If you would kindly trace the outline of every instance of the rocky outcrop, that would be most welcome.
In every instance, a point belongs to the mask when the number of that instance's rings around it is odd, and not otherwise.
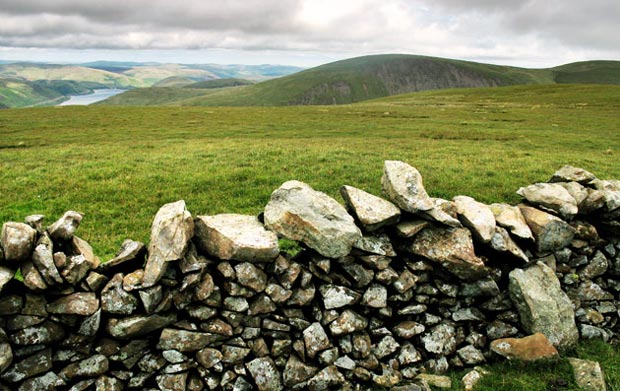
[[[75,234],[82,216],[71,211],[45,229],[43,215],[26,216],[26,223],[6,222],[0,242],[0,387],[20,390],[79,389],[241,390],[416,389],[451,386],[451,378],[440,375],[451,368],[474,368],[462,378],[466,389],[471,389],[486,371],[477,366],[503,358],[526,361],[556,357],[580,338],[616,339],[620,331],[618,299],[620,295],[620,240],[612,229],[620,217],[616,199],[618,182],[598,179],[575,168],[561,170],[552,179],[577,202],[578,215],[545,205],[548,211],[539,210],[533,197],[517,207],[504,204],[486,205],[461,195],[451,201],[428,197],[419,172],[404,162],[386,162],[383,184],[388,201],[347,185],[340,190],[350,213],[334,199],[298,181],[287,182],[274,192],[262,217],[229,214],[192,218],[183,201],[164,205],[154,218],[149,245],[126,239],[115,258],[101,263],[88,243]],[[295,255],[280,250],[278,236],[298,242]],[[591,378],[583,386],[605,387]],[[576,370],[580,377],[583,371],[597,372],[595,366]],[[19,267],[23,281],[14,278]]]

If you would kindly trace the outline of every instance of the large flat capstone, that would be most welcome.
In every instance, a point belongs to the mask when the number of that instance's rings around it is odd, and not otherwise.
[[[266,230],[256,217],[252,216],[236,214],[220,214],[212,216],[198,216],[195,221],[196,237],[200,246],[210,254],[223,260],[254,261],[271,261],[280,253],[276,234]]]
[[[333,199],[322,192],[316,191],[306,184],[298,181],[287,181],[273,192],[264,212],[265,227],[284,237],[302,242],[325,257],[338,258],[347,255],[351,250],[354,243],[362,238],[361,232],[343,206]]]
[[[563,350],[572,347],[577,343],[579,336],[575,321],[575,315],[571,301],[567,295],[562,290],[558,279],[553,270],[540,261],[526,269],[515,269],[509,275],[509,291],[510,297],[519,314],[522,326],[528,332],[532,334],[539,332],[545,335],[556,348]]]

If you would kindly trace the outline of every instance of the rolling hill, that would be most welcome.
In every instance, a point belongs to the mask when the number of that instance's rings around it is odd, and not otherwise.
[[[331,63],[272,80],[248,86],[211,92],[190,98],[182,91],[168,93],[169,101],[162,103],[169,105],[224,106],[255,106],[343,104],[411,92],[449,88],[490,87],[533,84],[592,83],[620,84],[620,61],[598,61],[570,64],[548,69],[529,69],[421,56],[393,54],[360,57]],[[151,96],[147,88],[137,92],[132,90],[131,101],[138,104],[148,105],[149,98],[140,103],[139,95]],[[120,105],[128,104],[126,93],[114,97],[101,104]]]

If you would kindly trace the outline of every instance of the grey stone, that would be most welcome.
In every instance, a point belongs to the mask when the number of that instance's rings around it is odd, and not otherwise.
[[[597,284],[590,280],[584,280],[578,287],[576,291],[571,290],[571,295],[575,296],[579,299],[584,301],[609,300],[613,300],[614,298],[613,294],[604,290],[601,286]]]
[[[109,360],[104,354],[97,354],[83,360],[67,365],[60,373],[60,377],[67,379],[72,379],[78,377],[95,377],[103,374],[109,370]]]
[[[487,243],[490,242],[495,232],[496,223],[494,215],[490,208],[486,205],[481,203],[470,197],[466,196],[457,196],[453,198],[456,206],[457,212],[462,223],[471,230],[475,238],[483,243]]]
[[[0,243],[4,253],[4,259],[9,262],[17,262],[25,260],[29,258],[34,248],[37,231],[25,223],[8,222],[3,224],[0,236]]]
[[[571,301],[562,290],[558,279],[553,271],[540,261],[528,269],[515,269],[509,275],[509,294],[519,314],[523,328],[529,333],[541,332],[558,348],[562,350],[570,348],[577,343],[579,336],[574,317],[575,317]]]
[[[101,376],[96,379],[95,386],[95,391],[122,391],[124,388],[123,383],[121,380],[114,377],[106,376]]]
[[[442,228],[434,227],[425,229],[414,237],[413,242],[410,247],[410,251],[415,254],[422,256],[432,261],[439,263],[454,275],[464,280],[476,280],[480,278],[485,277],[488,273],[482,260],[475,255],[473,243],[470,231],[464,228]]]
[[[455,352],[457,345],[456,334],[456,330],[454,326],[445,322],[434,327],[428,331],[422,336],[421,341],[424,347],[427,352],[446,356]]]
[[[307,386],[309,391],[326,391],[332,389],[338,388],[339,389],[345,384],[346,380],[344,376],[338,370],[336,366],[332,365],[326,367],[319,372],[310,379],[308,381]]]
[[[287,181],[281,187],[273,192],[264,212],[265,226],[269,229],[284,237],[302,242],[322,255],[329,258],[337,258],[347,255],[351,250],[353,244],[361,239],[361,232],[355,224],[353,219],[339,203],[325,194],[314,190],[310,186],[298,181]]]
[[[399,293],[403,294],[407,292],[416,285],[418,281],[418,277],[410,271],[408,269],[404,269],[403,271],[393,283],[393,286]]]
[[[584,279],[593,279],[600,276],[604,275],[607,271],[609,267],[609,263],[606,257],[601,251],[597,251],[594,256],[586,266],[577,274]]]
[[[571,196],[577,202],[578,209],[582,203],[587,199],[590,194],[586,188],[580,184],[576,182],[560,182],[558,184],[566,189]]]
[[[94,337],[98,331],[100,327],[101,321],[101,308],[95,312],[95,313],[88,317],[82,322],[78,331],[78,334],[91,337]]]
[[[23,380],[48,371],[52,369],[52,352],[50,348],[36,353],[20,361],[16,362],[1,374],[0,378],[11,383],[16,383]]]
[[[187,382],[188,372],[181,372],[183,373],[170,374],[166,374],[157,376],[156,379],[158,386],[161,391],[186,391],[186,386]]]
[[[379,359],[382,359],[396,352],[400,348],[400,344],[390,335],[387,335],[380,340],[372,349],[372,353]]]
[[[372,254],[381,255],[391,257],[397,256],[392,246],[389,236],[385,234],[376,234],[366,234],[359,240],[353,244],[353,247]]]
[[[206,347],[210,344],[216,341],[222,340],[222,337],[215,334],[165,328],[162,332],[159,339],[158,348],[163,350],[170,349],[175,349],[182,352],[198,351]]]
[[[310,358],[314,358],[316,354],[332,346],[330,341],[328,337],[320,323],[317,322],[313,323],[303,331],[304,342],[306,347],[306,352]]]
[[[481,311],[476,308],[462,308],[457,310],[452,313],[452,318],[455,322],[470,321],[485,321],[486,319],[485,315]]]
[[[51,237],[56,240],[62,240],[67,241],[73,238],[75,232],[79,226],[83,217],[80,213],[73,211],[66,211],[63,216],[47,228],[47,230]]]
[[[64,268],[61,273],[62,277],[71,285],[77,285],[82,279],[86,277],[92,266],[82,254],[69,257]]]
[[[170,325],[177,321],[177,317],[175,313],[172,314],[143,316],[137,315],[120,319],[110,318],[107,325],[107,332],[112,336],[119,339],[124,339],[142,336]]]
[[[0,327],[0,374],[4,372],[12,363],[13,359],[13,354],[10,342],[4,330]]]
[[[152,224],[150,242],[148,246],[148,258],[145,267],[145,273],[143,283],[143,287],[149,287],[155,285],[161,278],[165,272],[167,267],[166,262],[179,260],[183,258],[187,251],[189,246],[189,242],[193,236],[194,232],[194,223],[190,213],[186,209],[185,202],[181,200],[176,202],[166,204],[160,208],[156,215]]]
[[[138,307],[138,299],[133,295],[123,289],[123,275],[119,273],[113,277],[103,289],[101,293],[101,307],[104,312],[120,315],[129,315],[135,312]]]
[[[382,178],[382,185],[383,191],[387,198],[403,210],[413,213],[420,211],[427,211],[433,209],[434,205],[423,186],[422,178],[418,170],[408,164],[401,161],[384,161],[384,170]]]
[[[277,257],[279,250],[277,236],[272,232],[266,230],[256,217],[237,214],[220,214],[212,216],[198,216],[195,221],[196,237],[200,246],[211,255],[226,260],[233,260],[252,262],[270,261]]]
[[[529,259],[522,249],[514,242],[508,233],[504,228],[500,227],[496,227],[495,232],[490,242],[490,247],[499,252],[509,254],[525,263],[529,263]]]
[[[558,214],[565,218],[571,218],[576,215],[578,211],[577,202],[563,186],[553,183],[537,183],[529,186],[521,188],[516,192],[527,200],[527,201],[544,209]]]
[[[212,348],[205,348],[200,350],[196,354],[196,359],[200,365],[207,369],[211,368],[215,366],[222,361],[223,355],[219,350]]]
[[[577,182],[583,184],[587,184],[593,180],[596,179],[595,175],[581,168],[574,167],[570,165],[565,165],[553,174],[549,182]]]
[[[385,308],[387,305],[387,289],[383,285],[377,284],[371,284],[365,292],[362,297],[361,303],[362,305],[374,308]]]
[[[60,314],[72,314],[76,315],[89,316],[95,313],[99,308],[99,301],[96,294],[93,292],[78,292],[60,298],[47,305],[47,310],[49,313]]]
[[[607,342],[613,337],[613,333],[606,331],[606,330],[595,326],[584,324],[579,324],[579,329],[581,338],[587,340],[596,339],[600,339]]]
[[[464,364],[469,366],[476,365],[480,364],[486,361],[484,356],[481,351],[472,345],[468,345],[464,347],[457,350],[457,354]]]
[[[518,329],[511,325],[501,321],[495,320],[486,326],[486,332],[489,339],[492,340],[503,338],[512,337],[518,333]]]
[[[146,247],[144,243],[138,241],[134,241],[130,239],[126,239],[122,244],[118,252],[114,258],[100,265],[99,269],[103,271],[107,271],[123,267],[130,264],[139,263],[135,266],[141,266],[141,262],[146,249]]]
[[[234,364],[242,362],[248,354],[252,351],[248,348],[236,346],[227,345],[223,345],[221,349],[222,355],[222,362],[229,364]]]
[[[580,388],[585,391],[606,391],[607,389],[604,375],[599,363],[594,361],[578,359],[576,358],[567,358],[572,367],[575,381]]]
[[[12,334],[9,338],[13,344],[22,346],[41,345],[48,345],[63,339],[65,335],[64,328],[55,323],[50,321],[43,322],[43,324],[23,329]]]
[[[91,245],[86,241],[74,235],[69,242],[71,251],[74,255],[82,255],[88,264],[90,269],[97,269],[101,262],[99,258],[95,255]]]
[[[416,219],[414,220],[410,220],[402,221],[395,226],[395,231],[397,235],[403,238],[410,238],[414,236],[419,232],[425,228],[430,224],[428,221],[420,219]]]
[[[364,330],[368,325],[368,320],[354,311],[347,309],[340,314],[337,319],[330,323],[329,328],[332,336],[339,336],[352,333],[358,331]]]
[[[355,291],[342,286],[332,285],[323,285],[318,289],[323,297],[323,303],[326,310],[333,309],[355,304],[361,299],[361,295]]]
[[[19,386],[18,391],[44,390],[48,391],[52,391],[57,389],[66,385],[66,384],[55,372],[49,371],[43,375],[36,377],[30,378],[23,381]]]
[[[239,312],[246,312],[249,308],[249,304],[246,298],[242,297],[235,297],[229,296],[224,299],[224,308],[230,311]]]
[[[59,273],[54,263],[53,254],[53,246],[51,240],[45,233],[44,235],[40,237],[39,241],[33,252],[32,257],[33,263],[37,268],[48,285],[61,284],[64,282]]]
[[[556,251],[568,246],[572,241],[575,235],[576,230],[564,221],[552,215],[531,207],[523,205],[518,206],[532,232],[536,243],[536,251],[542,254]]]
[[[12,280],[15,274],[15,270],[7,267],[5,266],[0,266],[0,292],[1,292],[4,286]]]
[[[527,240],[532,240],[534,239],[531,231],[519,207],[501,203],[496,203],[489,206],[495,217],[497,225],[507,229],[514,235],[519,238]]]
[[[375,196],[364,191],[347,185],[341,187],[340,192],[348,209],[360,222],[366,231],[371,232],[376,230],[381,227],[397,223],[400,218],[401,213],[399,208],[392,203],[379,197]]]
[[[406,343],[402,345],[397,356],[398,361],[402,367],[403,367],[420,362],[422,360],[422,356],[420,352],[415,348],[413,344],[409,343]]]
[[[417,214],[432,221],[434,221],[453,228],[462,228],[462,224],[458,219],[458,213],[454,202],[438,198],[431,198],[434,207],[430,210],[417,212]]]
[[[405,339],[409,339],[424,332],[426,328],[423,324],[412,321],[402,321],[393,327],[393,332],[400,338]]]
[[[283,390],[283,387],[280,373],[272,359],[269,357],[265,357],[261,358],[257,358],[246,364],[246,367],[252,376],[259,391],[276,391]]]
[[[293,387],[305,385],[305,382],[314,376],[319,370],[317,367],[305,363],[298,358],[295,354],[291,354],[282,373],[283,377],[284,387],[287,389],[293,389]]]
[[[36,214],[34,215],[30,215],[25,218],[24,222],[36,230],[39,235],[43,234],[45,231],[43,227],[43,222],[45,218],[45,216],[40,214]]]
[[[265,290],[267,282],[267,275],[263,271],[252,264],[247,262],[242,263],[238,264],[234,267],[236,274],[237,280],[240,284],[249,288],[257,292],[261,292]]]

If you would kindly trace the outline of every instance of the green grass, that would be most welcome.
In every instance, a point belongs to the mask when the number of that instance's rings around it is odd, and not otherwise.
[[[338,198],[338,188],[345,183],[379,194],[383,160],[401,158],[420,169],[430,195],[447,198],[464,193],[485,202],[518,201],[514,191],[524,185],[547,179],[556,169],[567,163],[587,168],[601,177],[620,177],[618,123],[620,86],[538,86],[438,91],[404,95],[357,105],[256,108],[71,107],[1,110],[0,117],[0,221],[21,220],[28,214],[43,213],[53,220],[70,208],[87,214],[80,232],[105,259],[112,256],[125,238],[147,241],[151,218],[163,203],[185,198],[193,215],[228,212],[259,213],[273,190],[288,179],[299,179]]]
[[[286,180],[298,179],[341,200],[338,190],[344,183],[381,195],[382,162],[387,159],[402,159],[420,169],[427,191],[433,196],[449,198],[463,193],[487,203],[500,201],[517,202],[516,188],[546,179],[564,163],[582,167],[604,178],[620,178],[620,141],[618,123],[620,108],[620,86],[567,85],[448,90],[402,95],[353,105],[231,108],[165,107],[66,107],[0,110],[0,221],[21,221],[28,214],[44,213],[50,223],[70,208],[86,214],[78,234],[90,242],[104,261],[111,258],[125,238],[147,241],[151,220],[162,204],[184,198],[193,215],[223,213],[260,213],[273,190]],[[548,366],[501,363],[491,365],[495,375],[487,378],[481,390],[545,390],[549,381],[559,378],[573,381],[565,360]],[[577,350],[576,355],[601,361],[610,385],[620,390],[620,356],[616,347],[590,342]],[[463,374],[454,372],[455,385]],[[294,245],[285,242],[286,249],[294,250]]]

